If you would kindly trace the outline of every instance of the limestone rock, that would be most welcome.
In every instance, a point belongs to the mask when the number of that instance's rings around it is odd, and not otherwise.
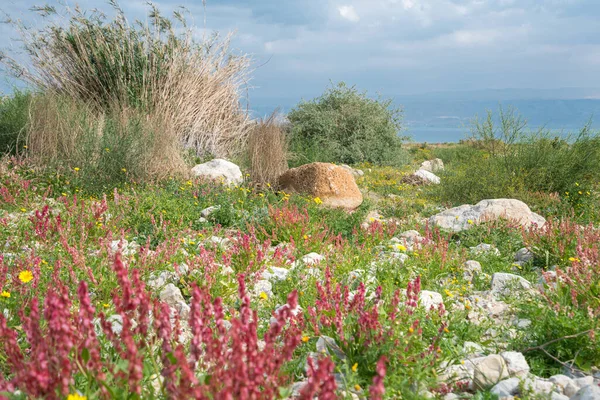
[[[520,382],[518,378],[511,378],[502,381],[496,384],[491,390],[491,392],[499,397],[504,397],[517,395],[519,392],[519,386]]]
[[[428,310],[432,307],[437,308],[441,304],[443,307],[443,299],[440,293],[425,290],[421,290],[419,294],[419,301],[421,306]]]
[[[525,376],[529,374],[530,368],[525,358],[522,353],[518,352],[511,351],[501,352],[500,355],[505,361],[507,365],[509,373],[511,377],[516,377]]]
[[[480,263],[478,261],[472,260],[467,260],[463,265],[463,275],[464,279],[468,281],[472,281],[474,277],[482,272],[482,268]]]
[[[491,355],[484,358],[481,362],[476,365],[474,373],[474,383],[477,388],[486,389],[495,385],[499,382],[509,377],[507,365],[502,357],[498,355]]]
[[[431,225],[454,231],[461,231],[469,228],[473,225],[488,221],[496,220],[501,218],[513,221],[523,226],[528,227],[534,224],[541,227],[546,221],[540,216],[532,212],[526,204],[521,201],[514,199],[491,199],[489,200],[483,200],[475,205],[463,205],[449,209],[433,216],[429,220]]]
[[[438,158],[434,158],[436,159],[429,160],[422,162],[421,167],[422,170],[424,170],[435,173],[436,172],[444,170],[444,164],[442,160]]]
[[[286,192],[294,192],[303,194],[318,198],[327,206],[336,207],[352,210],[356,208],[362,204],[363,198],[361,193],[351,173],[346,169],[342,167],[327,163],[316,162],[291,169],[287,171],[279,177],[279,185],[282,190]]]
[[[518,250],[515,255],[515,261],[517,262],[526,263],[532,261],[534,257],[534,253],[528,248],[523,248],[519,250]]]
[[[209,179],[222,181],[224,183],[229,185],[233,184],[240,185],[243,181],[243,176],[239,167],[235,164],[229,161],[222,159],[214,159],[210,161],[202,164],[197,165],[190,170],[194,176],[201,177]]]
[[[438,176],[431,172],[423,169],[419,169],[412,175],[422,179],[425,183],[434,184],[438,184],[440,183],[440,179]]]
[[[600,399],[600,387],[596,385],[592,384],[584,387],[579,390],[570,400],[596,400]]]
[[[493,295],[505,295],[511,292],[515,287],[522,290],[526,290],[531,289],[532,286],[530,282],[520,276],[508,273],[494,273],[492,277],[491,286],[491,291]]]

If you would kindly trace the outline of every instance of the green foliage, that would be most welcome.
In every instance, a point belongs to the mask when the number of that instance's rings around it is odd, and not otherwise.
[[[28,112],[32,96],[30,93],[17,90],[10,96],[0,99],[0,153],[4,153],[15,154],[22,149],[25,144],[26,130],[28,119]]]
[[[577,211],[587,209],[587,204],[591,199],[593,186],[600,176],[600,137],[587,126],[583,127],[577,134],[563,138],[553,137],[549,131],[541,129],[534,133],[528,133],[526,122],[512,110],[506,112],[500,111],[498,126],[490,112],[484,122],[476,121],[473,126],[473,135],[476,140],[467,145],[461,145],[452,150],[438,150],[436,155],[447,158],[449,167],[442,175],[441,184],[436,189],[439,199],[454,204],[475,203],[483,199],[508,197],[523,200],[540,200],[540,207],[556,207],[556,203],[550,206],[545,199],[536,193],[552,194],[557,193]]]
[[[288,118],[292,125],[291,132],[291,147],[297,158],[297,162],[302,163],[315,161],[354,164],[361,162],[390,165],[401,165],[407,163],[408,155],[401,147],[402,139],[399,135],[401,116],[401,109],[391,107],[393,101],[380,99],[374,100],[367,97],[366,93],[359,93],[355,87],[348,87],[343,82],[327,89],[323,95],[311,101],[303,101],[290,111]]]

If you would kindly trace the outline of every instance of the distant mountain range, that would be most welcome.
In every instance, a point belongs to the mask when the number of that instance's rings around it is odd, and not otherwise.
[[[496,115],[500,107],[504,109],[513,108],[528,122],[528,126],[533,129],[543,127],[559,133],[577,130],[589,122],[593,128],[600,130],[600,88],[560,88],[558,89],[491,89],[472,91],[436,92],[421,94],[411,94],[394,96],[394,103],[403,107],[406,132],[417,141],[456,141],[465,137],[474,118],[485,118],[488,109]],[[280,107],[282,112],[287,112],[298,103],[301,99],[280,98],[276,99],[258,98],[251,107],[254,116],[263,116],[273,111],[276,107]]]

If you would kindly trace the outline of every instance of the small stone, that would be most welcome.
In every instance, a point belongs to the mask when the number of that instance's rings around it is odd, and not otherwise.
[[[581,388],[570,400],[596,400],[600,399],[600,387],[596,385],[591,384]]]
[[[559,374],[559,375],[550,376],[549,381],[554,383],[557,389],[559,389],[561,393],[563,393],[570,397],[574,395],[578,389],[573,380],[569,376]],[[570,386],[572,386],[571,390],[571,394],[565,393],[565,389]]]
[[[174,306],[179,302],[184,302],[183,296],[179,288],[172,283],[168,283],[160,293],[159,297],[161,301],[163,301],[170,306]]]
[[[200,212],[201,217],[206,218],[204,219],[208,218],[211,214],[220,209],[220,206],[211,206],[204,209]]]
[[[476,387],[483,389],[487,389],[493,386],[499,382],[509,377],[507,365],[502,357],[498,355],[491,355],[484,358],[480,363],[476,365],[474,375],[474,383]]]
[[[419,169],[412,175],[419,178],[426,183],[431,184],[438,184],[440,183],[440,179],[438,176],[431,172],[423,169]]]
[[[478,261],[472,260],[467,260],[463,265],[463,275],[464,279],[468,281],[472,281],[474,277],[482,272],[482,268],[480,263]]]
[[[500,251],[495,247],[489,244],[484,243],[480,243],[480,244],[474,247],[470,247],[471,254],[472,253],[476,255],[491,254],[492,254],[496,256],[500,256]]]
[[[419,301],[420,305],[424,307],[426,310],[430,310],[432,307],[437,308],[441,304],[443,308],[443,299],[440,293],[435,292],[431,291],[423,290],[419,292]]]
[[[289,274],[289,270],[284,268],[278,267],[268,267],[261,275],[262,278],[266,280],[274,280],[281,281],[286,279]]]
[[[535,377],[533,386],[536,393],[540,393],[547,394],[552,393],[555,387],[554,383],[548,380],[537,377]]]
[[[239,167],[235,164],[229,161],[222,159],[214,159],[210,161],[202,164],[197,165],[190,170],[194,176],[220,181],[225,184],[231,185],[234,184],[241,184],[243,181],[243,176]]]
[[[463,351],[465,355],[470,356],[476,355],[479,356],[483,355],[484,351],[483,347],[480,345],[474,342],[466,341],[463,345]]]
[[[534,254],[529,248],[522,248],[516,252],[515,257],[514,256],[515,261],[523,263],[527,263],[533,260],[535,255]]]
[[[272,287],[272,285],[270,281],[266,280],[260,280],[256,282],[254,289],[254,294],[259,297],[262,293],[266,294],[269,298],[273,296]]]
[[[454,393],[449,393],[445,395],[443,399],[446,400],[459,400],[460,398],[461,397]]]
[[[583,377],[574,379],[574,383],[580,388],[583,388],[589,385],[593,385],[594,384],[594,380],[593,376],[587,376]]]
[[[324,260],[324,256],[314,252],[312,252],[302,257],[301,260],[305,265],[311,265],[319,263]]]
[[[552,400],[569,400],[569,397],[566,396],[562,394],[560,394],[556,392],[552,392],[550,398]]]
[[[505,295],[511,293],[513,290],[515,288],[523,290],[528,290],[532,288],[530,282],[520,276],[508,273],[494,273],[492,277],[491,286],[491,291],[493,295]]]
[[[332,354],[336,356],[340,360],[345,360],[346,356],[339,346],[337,344],[333,338],[326,336],[321,335],[317,341],[316,346],[317,352],[321,354]]]
[[[525,376],[529,374],[530,368],[525,358],[522,353],[518,352],[510,351],[500,353],[500,355],[505,361],[507,365],[509,373],[511,377],[516,377]]]
[[[491,392],[499,397],[513,396],[518,394],[520,385],[520,380],[517,378],[511,378],[502,381],[496,384],[491,390]]]

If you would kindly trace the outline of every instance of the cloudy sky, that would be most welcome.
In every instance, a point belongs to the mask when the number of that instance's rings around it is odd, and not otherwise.
[[[492,88],[529,88],[600,87],[600,0],[312,0],[298,1],[276,0],[207,0],[206,20],[208,29],[224,32],[236,31],[235,47],[240,51],[251,55],[257,68],[253,75],[251,98],[259,102],[276,99],[310,98],[321,93],[331,80],[355,84],[360,88],[390,96],[402,94]],[[197,25],[202,28],[204,18],[202,0],[160,0],[155,3],[166,12],[181,4],[191,12]],[[38,3],[34,0],[1,0],[0,7],[13,15],[27,15],[27,9]],[[145,12],[144,0],[121,1],[131,19],[143,17]],[[103,1],[82,0],[78,3],[85,7],[107,8]],[[8,27],[0,27],[3,46],[10,45]]]

